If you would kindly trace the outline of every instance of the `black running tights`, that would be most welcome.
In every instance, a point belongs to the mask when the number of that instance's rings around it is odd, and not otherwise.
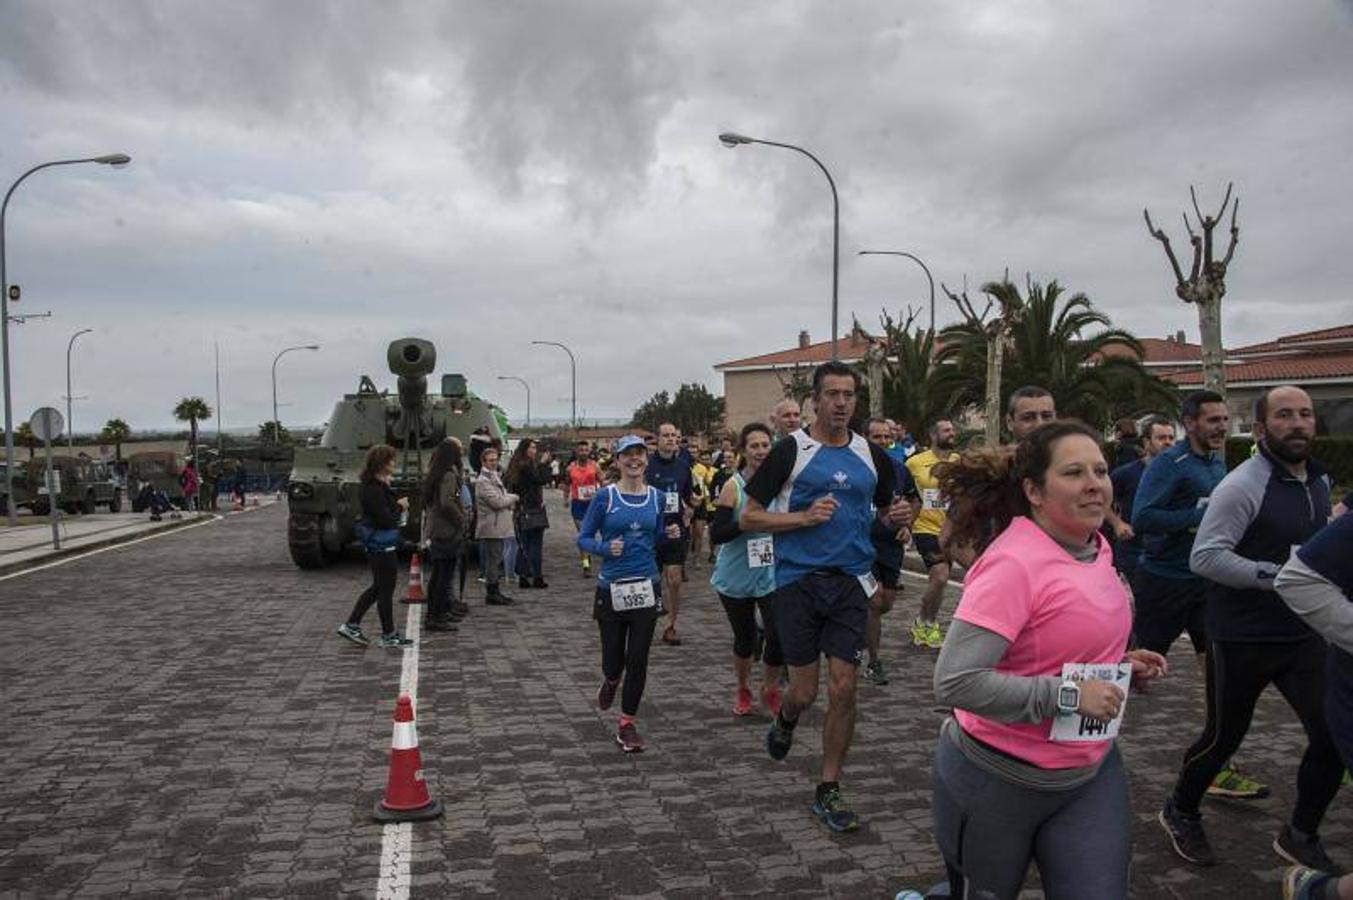
[[[1175,804],[1182,812],[1196,814],[1206,789],[1221,768],[1239,748],[1249,728],[1258,698],[1269,684],[1273,684],[1295,712],[1307,734],[1308,743],[1297,772],[1297,800],[1290,824],[1304,832],[1315,835],[1326,810],[1339,790],[1344,765],[1329,732],[1325,714],[1325,671],[1326,645],[1320,637],[1312,635],[1302,640],[1287,642],[1244,642],[1213,640],[1208,644],[1206,679],[1206,724],[1201,737],[1187,750],[1174,794]]]
[[[397,554],[393,550],[386,552],[368,552],[368,559],[372,575],[372,583],[359,597],[348,619],[348,623],[355,626],[359,625],[362,618],[374,603],[377,609],[383,634],[390,634],[395,630],[393,612],[393,596],[396,585],[398,570]]]
[[[624,676],[621,699],[621,710],[624,715],[633,717],[637,714],[646,681],[649,655],[656,623],[656,615],[635,619],[598,619],[601,644],[603,676],[612,682]]]
[[[760,608],[765,641],[761,660],[768,666],[782,666],[784,662],[778,631],[774,625],[772,615],[772,595],[756,598],[734,598],[719,594],[723,606],[733,631],[733,652],[736,657],[747,659],[752,657],[755,645],[756,631],[755,612]]]

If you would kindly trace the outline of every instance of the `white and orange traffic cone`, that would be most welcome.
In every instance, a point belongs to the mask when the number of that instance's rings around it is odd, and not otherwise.
[[[421,566],[420,554],[414,552],[411,558],[408,584],[406,593],[401,602],[407,604],[422,604],[426,602]]]
[[[419,821],[440,817],[444,811],[442,802],[431,798],[424,779],[411,699],[408,695],[399,695],[396,704],[387,785],[383,797],[375,803],[373,813],[375,820],[381,822]]]

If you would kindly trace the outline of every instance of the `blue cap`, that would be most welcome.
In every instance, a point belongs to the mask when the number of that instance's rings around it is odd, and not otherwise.
[[[636,446],[647,449],[644,439],[634,434],[630,434],[617,439],[614,446],[614,451],[617,455]]]

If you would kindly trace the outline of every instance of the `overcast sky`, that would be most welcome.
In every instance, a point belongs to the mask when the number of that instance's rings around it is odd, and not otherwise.
[[[626,415],[654,391],[697,380],[722,393],[714,363],[791,346],[801,328],[824,340],[830,326],[831,202],[825,178],[799,154],[767,147],[722,148],[715,136],[725,129],[811,148],[831,170],[841,191],[841,324],[927,301],[925,275],[905,258],[856,258],[859,248],[911,250],[950,286],[1027,273],[1085,292],[1119,324],[1141,335],[1197,334],[1196,312],[1176,299],[1164,256],[1143,228],[1143,205],[1188,249],[1180,217],[1191,182],[1214,210],[1229,179],[1241,194],[1241,235],[1224,308],[1224,338],[1230,346],[1352,320],[1353,4],[1340,2],[787,2],[169,2],[0,0],[0,187],[42,161],[126,151],[135,161],[124,170],[88,165],[41,171],[15,192],[6,221],[8,279],[24,287],[16,313],[54,313],[11,328],[16,422],[41,405],[64,406],[66,341],[82,327],[73,360],[77,432],[119,415],[136,428],[166,425],[180,396],[214,397],[213,339],[219,341],[225,427],[254,426],[270,418],[270,363],[283,346],[320,343],[321,352],[288,354],[278,369],[284,423],[320,423],[364,372],[389,386],[384,347],[396,336],[423,335],[437,342],[440,371],[464,371],[474,388],[521,418],[524,392],[498,374],[528,379],[536,415],[568,415],[568,359],[531,339],[563,341],[578,353],[578,409],[589,417]],[[941,299],[940,325],[954,317]]]

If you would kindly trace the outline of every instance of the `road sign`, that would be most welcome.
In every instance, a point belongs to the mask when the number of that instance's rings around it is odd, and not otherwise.
[[[21,292],[20,284],[11,284],[8,289],[8,297],[11,302],[17,302],[20,300]]]
[[[62,435],[64,427],[64,420],[59,410],[49,407],[38,408],[30,420],[30,426],[36,438],[43,441],[55,440]]]

